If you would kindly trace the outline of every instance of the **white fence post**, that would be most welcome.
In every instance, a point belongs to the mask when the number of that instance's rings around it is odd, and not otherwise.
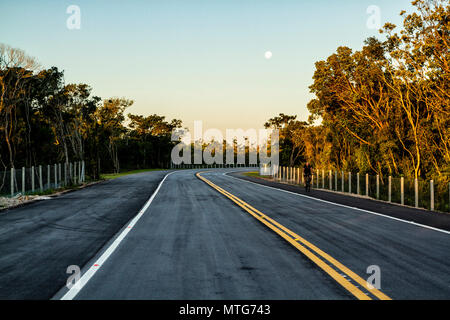
[[[317,175],[316,179],[317,181],[316,180],[317,188],[318,190],[319,186],[319,169],[317,169]]]
[[[59,188],[58,187],[58,177],[57,164],[54,164],[54,171],[55,185],[55,189]]]
[[[379,174],[377,174],[376,179],[376,198],[379,199],[379,194],[380,196],[379,191]]]
[[[338,179],[337,172],[335,169],[335,190],[338,191]]]
[[[22,167],[22,194],[24,195],[26,191],[25,182],[26,184],[25,174],[26,176],[26,168],[24,167]]]
[[[418,184],[418,180],[416,177],[414,181],[415,195],[415,207],[418,208],[419,204],[419,195]]]
[[[323,168],[322,170],[322,189],[326,188],[325,187],[325,172]]]
[[[349,181],[349,193],[351,193],[351,172],[348,173],[349,179],[348,178]]]
[[[392,198],[391,196],[392,190],[392,176],[389,176],[388,181],[388,202],[391,202]]]
[[[70,161],[69,166],[69,183],[72,184],[73,184],[73,177],[72,173],[73,165]]]
[[[34,193],[35,189],[35,168],[33,165],[31,169],[31,173],[32,189],[32,193]]]
[[[341,180],[342,184],[342,192],[345,192],[345,180],[344,171],[341,171],[341,176],[342,182]]]
[[[82,160],[82,180],[84,184],[85,181],[85,162],[86,161]]]
[[[430,208],[433,212],[434,210],[434,181],[432,180],[430,180]]]
[[[64,162],[64,185],[67,186],[68,182],[68,163],[66,162]]]
[[[48,165],[47,166],[47,189],[50,189],[51,187],[51,168],[50,164]]]
[[[76,162],[74,162],[74,180],[75,184],[78,184],[78,163]]]
[[[401,177],[401,204],[404,205],[404,177]]]
[[[81,175],[82,171],[81,166],[81,161],[79,161],[78,163],[79,171],[78,169],[79,175],[79,181],[78,179],[80,185],[81,181]]]
[[[370,174],[366,173],[366,196],[369,196],[369,175]]]
[[[14,176],[15,172],[14,168],[11,168],[10,172],[11,174],[10,173],[11,179],[10,178],[11,193],[11,197],[15,196],[14,195],[14,189],[15,191],[14,184]]]
[[[361,194],[360,193],[360,182],[359,178],[360,176],[359,172],[357,172],[357,195]]]
[[[61,163],[58,163],[58,177],[59,183],[61,186],[62,182],[62,176]]]
[[[39,178],[40,192],[43,192],[43,184],[42,169],[42,165],[39,165]]]
[[[330,182],[329,186],[329,190],[332,190],[332,170],[329,170],[329,184]]]

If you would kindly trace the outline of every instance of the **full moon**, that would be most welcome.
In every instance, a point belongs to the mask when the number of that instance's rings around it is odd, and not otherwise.
[[[267,59],[271,59],[272,55],[272,52],[271,51],[267,51],[266,53],[265,51],[265,58]]]

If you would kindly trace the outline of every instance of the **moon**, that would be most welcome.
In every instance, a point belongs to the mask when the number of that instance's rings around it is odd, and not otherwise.
[[[271,59],[272,55],[272,52],[270,51],[266,51],[265,53],[265,57],[267,60]]]

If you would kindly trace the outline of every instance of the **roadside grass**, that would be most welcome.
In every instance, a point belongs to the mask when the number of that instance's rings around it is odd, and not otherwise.
[[[166,169],[141,169],[139,170],[134,170],[121,172],[116,174],[116,173],[105,174],[101,174],[101,179],[108,180],[114,179],[120,177],[132,174],[147,172],[154,171],[168,170]]]
[[[265,176],[262,176],[258,173],[260,172],[247,172],[243,173],[244,176],[255,177],[261,178],[265,178]]]

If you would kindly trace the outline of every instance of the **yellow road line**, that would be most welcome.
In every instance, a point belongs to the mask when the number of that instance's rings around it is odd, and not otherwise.
[[[198,172],[196,176],[216,190],[227,197],[283,238],[309,258],[341,285],[356,297],[361,300],[371,300],[371,298],[337,272],[317,256],[317,254],[362,286],[373,295],[381,300],[391,300],[391,298],[377,289],[369,286],[367,282],[355,273],[346,267],[338,261],[314,245],[287,228],[277,222],[237,197],[220,187],[200,175],[203,172]],[[301,242],[304,246],[298,243]],[[306,247],[310,249],[309,251]],[[311,249],[314,253],[310,251]]]

